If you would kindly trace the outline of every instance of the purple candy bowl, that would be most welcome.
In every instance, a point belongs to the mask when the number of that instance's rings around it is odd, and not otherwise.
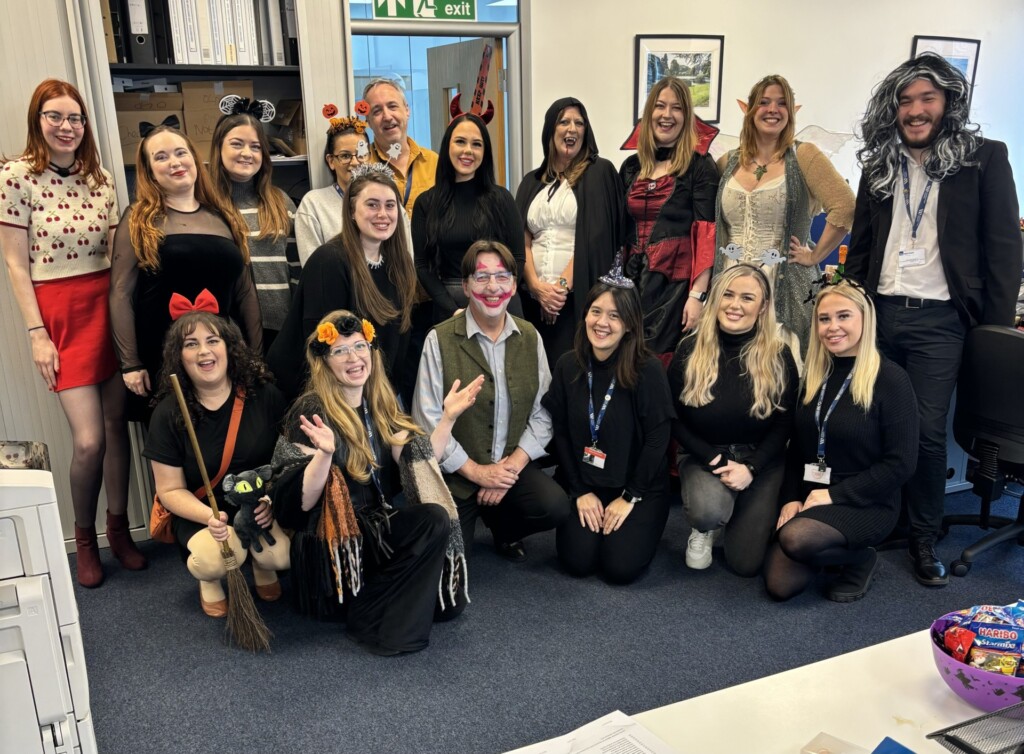
[[[941,677],[951,690],[969,704],[986,712],[993,712],[1024,701],[1024,678],[1009,676],[973,667],[957,660],[947,653],[940,643],[940,638],[947,628],[956,623],[950,614],[933,621],[930,634],[933,656],[936,667]]]

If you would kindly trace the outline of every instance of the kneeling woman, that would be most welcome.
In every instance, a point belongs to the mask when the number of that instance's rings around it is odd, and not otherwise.
[[[409,416],[400,411],[395,394],[385,375],[372,324],[342,309],[327,314],[306,342],[310,378],[306,389],[291,410],[274,461],[285,466],[276,488],[276,517],[281,524],[294,530],[292,581],[300,611],[321,618],[340,617],[342,603],[347,605],[347,633],[372,653],[389,655],[426,648],[436,606],[439,620],[457,616],[467,603],[464,551],[456,509],[436,463],[447,442],[456,418],[474,402],[484,379],[480,377],[459,391],[457,382],[445,399],[443,417],[428,440]],[[405,504],[398,508],[394,502],[404,490]]]
[[[276,571],[289,568],[289,539],[273,521],[269,500],[261,501],[254,511],[256,522],[270,534],[255,541],[247,552],[231,524],[240,509],[225,500],[220,480],[226,475],[257,469],[270,463],[286,402],[257,354],[247,346],[237,325],[216,315],[217,303],[206,290],[197,298],[197,306],[209,308],[205,311],[194,310],[175,319],[165,339],[158,402],[143,453],[151,462],[158,500],[172,515],[171,530],[191,573],[199,580],[201,607],[211,617],[225,617],[228,607],[220,579],[227,574],[219,543],[228,540],[239,565],[251,554],[256,594],[267,602],[280,598],[281,590]],[[207,503],[201,474],[169,377],[177,373],[221,515],[214,517]],[[193,308],[177,293],[171,300],[172,317],[183,308]]]
[[[664,369],[645,347],[639,298],[630,280],[621,276],[620,270],[602,278],[589,292],[584,306],[585,319],[576,333],[574,350],[559,358],[543,404],[552,415],[556,456],[578,515],[565,520],[556,531],[557,557],[568,572],[582,577],[600,571],[610,582],[627,583],[637,578],[650,563],[666,523],[668,511],[667,452],[673,409]]]
[[[882,357],[876,346],[875,309],[861,288],[845,281],[822,289],[816,297],[812,321],[817,333],[809,345],[802,398],[797,409],[781,500],[786,500],[778,519],[778,538],[769,553],[765,568],[766,588],[772,597],[784,601],[802,592],[822,566],[840,566],[840,573],[825,589],[826,598],[839,602],[851,602],[865,596],[878,565],[874,546],[891,532],[898,518],[901,486],[913,475],[917,456],[918,422],[917,403],[908,377],[902,368]]]
[[[684,510],[691,528],[685,556],[687,567],[701,570],[711,565],[713,533],[724,527],[725,562],[732,571],[744,577],[755,576],[761,568],[778,514],[778,494],[783,477],[786,442],[790,433],[799,380],[793,356],[778,336],[769,282],[760,269],[743,263],[714,276],[707,303],[699,318],[697,332],[679,343],[669,369],[670,389],[679,402],[673,433],[680,446],[679,473]]]

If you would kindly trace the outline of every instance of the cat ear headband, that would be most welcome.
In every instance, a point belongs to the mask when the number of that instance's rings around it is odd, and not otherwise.
[[[251,115],[263,123],[268,123],[276,117],[276,108],[268,100],[254,100],[234,94],[230,94],[222,98],[219,103],[219,109],[224,115],[247,114]]]

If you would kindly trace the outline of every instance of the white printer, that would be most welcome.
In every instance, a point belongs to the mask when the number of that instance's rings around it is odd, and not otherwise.
[[[91,718],[87,677],[78,614],[45,445],[39,443],[0,441],[0,752],[15,754],[94,754],[97,749]]]

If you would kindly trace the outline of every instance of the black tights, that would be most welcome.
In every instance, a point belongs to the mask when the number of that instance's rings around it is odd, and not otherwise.
[[[770,596],[783,602],[803,592],[822,566],[851,565],[862,562],[870,553],[866,548],[850,549],[846,537],[832,526],[811,518],[796,516],[777,531],[777,537],[771,546],[765,564],[765,584]]]

